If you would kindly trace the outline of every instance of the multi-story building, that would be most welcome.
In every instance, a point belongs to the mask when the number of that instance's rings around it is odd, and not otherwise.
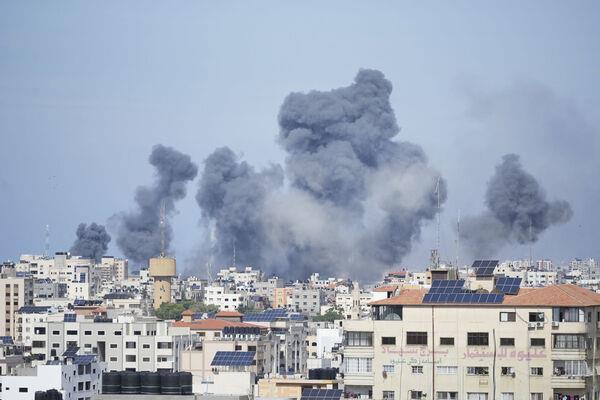
[[[402,290],[398,295],[372,303],[373,320],[343,320],[345,335],[344,351],[344,380],[346,393],[373,399],[399,400],[416,399],[516,400],[527,399],[598,399],[600,395],[599,359],[600,351],[600,295],[574,285],[557,285],[538,288],[518,288],[518,284],[507,291],[514,294],[499,294],[503,289],[497,285],[491,294],[481,290],[476,293],[455,286],[430,293],[426,290]]]
[[[371,313],[369,304],[373,299],[373,293],[369,291],[361,291],[356,284],[349,293],[336,293],[335,298],[335,307],[342,312],[346,319],[359,319],[369,317]]]
[[[274,307],[275,300],[276,294],[276,289],[283,288],[284,284],[283,279],[277,277],[273,277],[263,281],[254,283],[255,294],[267,300],[270,306]]]
[[[101,393],[102,383],[102,373],[105,367],[103,363],[97,362],[95,357],[74,355],[70,357],[65,357],[50,363],[16,369],[15,374],[0,376],[0,400],[34,400],[36,391],[46,392],[50,389],[57,389],[64,400],[74,400],[89,399],[96,395]]]
[[[169,322],[154,319],[128,316],[120,316],[115,319],[87,318],[81,315],[57,313],[46,317],[44,321],[33,323],[33,332],[31,338],[31,355],[38,360],[54,360],[60,357],[63,352],[69,348],[80,347],[83,354],[96,354],[99,360],[105,362],[109,371],[129,370],[134,371],[177,371],[180,364],[180,351],[191,344],[194,337],[190,335],[171,335],[169,331]]]
[[[288,292],[287,295],[286,308],[291,311],[298,312],[307,315],[319,315],[321,308],[321,306],[324,302],[324,292],[320,289],[314,289],[304,285],[300,286],[295,286],[292,291]]]
[[[222,286],[212,285],[205,288],[204,299],[204,303],[218,306],[220,311],[229,311],[236,310],[241,307],[245,307],[247,304],[247,294],[243,292],[239,292],[227,286]]]
[[[33,301],[33,280],[30,278],[24,278],[16,277],[15,274],[3,273],[0,277],[0,336],[10,336],[14,338],[18,338],[19,334],[17,327],[17,320],[16,315],[19,309],[24,306],[31,305]]]

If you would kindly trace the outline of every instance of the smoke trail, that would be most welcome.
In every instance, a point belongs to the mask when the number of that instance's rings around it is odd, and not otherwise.
[[[136,211],[122,214],[118,216],[118,231],[117,244],[125,256],[137,263],[147,263],[148,259],[159,255],[161,248],[160,217],[161,204],[164,203],[167,218],[171,217],[175,210],[174,202],[184,198],[186,194],[186,183],[196,177],[198,170],[197,165],[192,162],[189,156],[171,148],[159,144],[154,146],[148,162],[156,168],[156,181],[152,187],[141,186],[136,189],[135,198],[138,207]],[[169,249],[170,242],[172,238],[172,227],[167,219],[164,230],[165,251]]]
[[[89,226],[84,223],[78,225],[76,232],[77,238],[69,251],[73,255],[92,259],[98,262],[106,252],[111,238],[103,225],[92,223]]]
[[[523,169],[518,155],[508,154],[503,157],[488,185],[485,201],[488,211],[482,215],[467,218],[462,225],[461,236],[474,255],[481,256],[489,256],[496,252],[505,244],[512,242],[523,244],[536,242],[539,238],[540,234],[553,225],[565,223],[571,219],[573,213],[570,204],[564,200],[547,202],[545,192],[534,177]]]
[[[284,277],[304,278],[312,271],[340,273],[373,280],[381,270],[399,262],[410,250],[412,241],[419,238],[422,223],[434,217],[437,211],[436,183],[440,174],[427,165],[427,158],[420,147],[410,143],[393,141],[399,131],[389,99],[393,87],[380,71],[360,70],[352,85],[326,92],[291,93],[284,101],[279,114],[280,133],[277,140],[286,152],[285,173],[290,185],[283,187],[283,168],[276,166],[257,172],[245,162],[238,160],[230,149],[218,149],[206,159],[196,198],[207,223],[212,224],[214,237],[211,256],[221,263],[230,263],[233,244],[240,263],[254,265]],[[446,182],[440,180],[440,202],[446,199]]]

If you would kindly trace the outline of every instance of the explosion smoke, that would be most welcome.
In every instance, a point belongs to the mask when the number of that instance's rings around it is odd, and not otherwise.
[[[291,184],[286,191],[283,184],[284,171],[279,165],[257,172],[227,148],[218,149],[206,159],[196,198],[206,223],[214,235],[211,254],[205,256],[223,264],[229,264],[234,244],[238,259],[243,263],[257,266],[286,278],[304,278],[311,272],[334,273],[367,279],[378,279],[377,272],[399,262],[410,250],[412,241],[419,238],[422,223],[433,218],[438,210],[435,188],[439,173],[427,165],[427,158],[420,147],[411,143],[391,141],[400,132],[389,100],[392,86],[380,71],[360,70],[352,85],[327,92],[292,93],[285,99],[279,114],[280,135],[277,140],[287,153],[285,173]],[[440,179],[440,201],[446,199],[446,184]]]
[[[164,202],[166,217],[172,216],[175,210],[174,202],[184,198],[186,194],[186,183],[196,177],[198,170],[197,165],[191,161],[190,157],[174,149],[159,144],[154,146],[148,162],[156,168],[156,181],[153,187],[140,186],[136,189],[135,200],[139,208],[134,212],[118,215],[118,233],[117,244],[125,256],[137,263],[147,263],[148,259],[159,255],[161,251],[160,216],[161,203]],[[168,250],[172,235],[171,226],[167,218],[164,229],[165,250]]]
[[[92,223],[89,226],[84,223],[78,225],[76,232],[77,238],[69,252],[73,255],[88,258],[99,261],[106,252],[111,238],[103,225]]]
[[[565,223],[571,219],[573,213],[570,204],[565,201],[547,201],[545,192],[534,177],[523,169],[518,155],[508,154],[503,157],[488,185],[485,202],[488,210],[482,215],[469,217],[464,220],[461,227],[461,237],[475,256],[491,256],[507,243],[512,242],[523,244],[536,242],[541,234],[552,225]]]

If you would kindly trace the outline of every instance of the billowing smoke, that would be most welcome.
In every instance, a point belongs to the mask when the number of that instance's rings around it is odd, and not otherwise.
[[[72,255],[88,258],[99,261],[106,252],[111,238],[104,226],[94,223],[87,225],[84,223],[80,223],[76,231],[76,239],[70,250]]]
[[[410,250],[413,240],[419,239],[421,225],[434,217],[437,211],[436,186],[439,180],[439,194],[442,204],[446,197],[446,185],[438,172],[428,166],[426,156],[418,145],[393,140],[399,131],[389,100],[392,86],[380,71],[360,70],[352,85],[326,92],[292,93],[285,99],[279,114],[280,131],[278,141],[287,154],[285,169],[275,165],[258,172],[227,148],[219,148],[206,159],[196,199],[201,208],[211,242],[211,253],[205,257],[220,265],[231,263],[234,247],[238,263],[256,266],[285,278],[306,278],[310,272],[333,273],[370,280],[379,279],[380,270],[398,264]]]
[[[138,207],[135,211],[118,215],[117,244],[125,256],[136,263],[143,264],[147,263],[148,259],[159,255],[161,251],[161,231],[160,222],[161,208],[163,203],[166,217],[164,228],[164,241],[165,251],[168,251],[172,236],[172,231],[169,219],[175,211],[175,201],[185,198],[186,192],[186,183],[196,177],[198,170],[197,165],[191,161],[190,157],[174,149],[159,144],[154,146],[149,159],[150,164],[156,168],[156,181],[152,187],[142,186],[138,187],[135,194],[135,200]]]
[[[573,214],[570,204],[565,201],[546,201],[546,193],[534,177],[523,169],[518,155],[509,154],[504,156],[501,163],[497,166],[494,174],[488,184],[485,199],[487,210],[483,215],[467,217],[461,225],[461,237],[474,255],[481,257],[490,256],[497,252],[503,245],[513,242],[520,244],[526,244],[536,242],[541,234],[552,225],[564,223],[570,220]]]

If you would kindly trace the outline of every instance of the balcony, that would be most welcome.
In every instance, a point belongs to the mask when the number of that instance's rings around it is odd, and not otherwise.
[[[551,379],[552,389],[556,390],[561,389],[586,389],[585,376],[578,376],[568,375],[554,374]]]

